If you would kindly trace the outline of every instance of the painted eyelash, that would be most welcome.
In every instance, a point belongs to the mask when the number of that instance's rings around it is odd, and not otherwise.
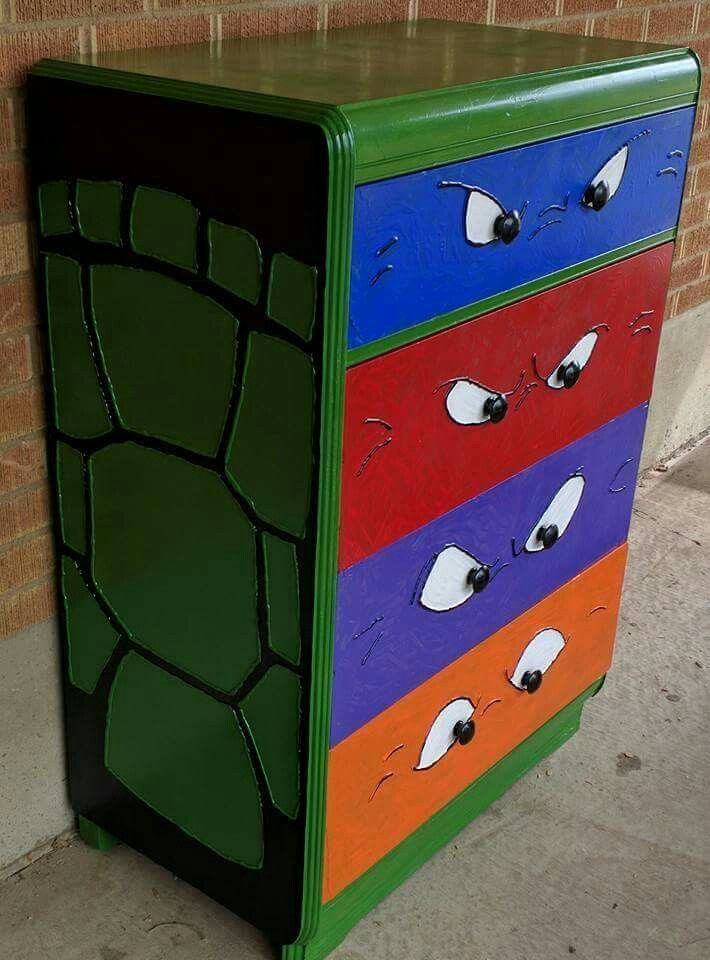
[[[618,468],[608,488],[608,492],[613,493],[617,493],[624,492],[627,488],[627,483],[619,487],[615,487],[614,485],[620,474],[628,464],[632,463],[634,458],[628,458]]]
[[[563,222],[562,219],[557,218],[550,220],[541,225],[537,226],[528,236],[529,241],[533,239],[546,228]]]
[[[388,272],[394,269],[394,264],[388,264],[379,270],[371,279],[368,286],[372,287]]]
[[[538,217],[542,217],[547,213],[553,211],[557,211],[566,212],[569,202],[571,196],[571,192],[568,192],[566,196],[563,204],[551,204],[546,207],[538,213]]]
[[[400,239],[398,235],[394,235],[393,237],[384,244],[376,251],[375,256],[380,257],[388,250],[396,244]]]

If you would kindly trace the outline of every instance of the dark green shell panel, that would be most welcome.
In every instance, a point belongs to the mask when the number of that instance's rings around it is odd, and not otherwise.
[[[67,546],[79,553],[84,554],[87,548],[86,535],[85,484],[83,455],[79,450],[60,441],[56,446],[56,459],[55,463],[59,506],[59,520],[62,539]]]
[[[311,480],[313,468],[313,426],[315,395],[314,370],[310,357],[292,345],[270,336],[254,333],[249,336],[243,386],[234,428],[227,455],[226,473],[260,518],[291,535],[303,538],[310,506]]]
[[[76,564],[69,558],[63,557],[61,562],[62,590],[68,646],[68,669],[70,681],[87,694],[93,693],[102,672],[111,656],[118,640],[118,635],[106,618],[97,601],[88,588]]]
[[[76,184],[76,204],[77,224],[80,234],[87,240],[121,246],[121,221],[122,187],[119,182],[109,181],[78,180]]]
[[[139,185],[135,192],[131,211],[130,230],[132,245],[136,252],[167,262],[190,271],[195,271],[197,264],[197,230],[198,212],[188,200],[171,192]]]
[[[297,553],[294,545],[266,532],[263,536],[268,630],[269,647],[282,657],[297,666],[300,660],[301,644],[299,578]]]
[[[317,282],[317,273],[315,269],[283,253],[276,253],[272,259],[270,272],[267,305],[267,313],[269,317],[295,333],[305,341],[309,341],[312,335],[315,317]]]
[[[256,606],[256,552],[254,528],[218,474],[173,456],[130,442],[108,446],[92,456],[89,462],[94,538],[92,563],[95,581],[107,603],[132,639],[180,669],[221,691],[230,692],[238,687],[261,658]]]
[[[261,867],[264,846],[261,801],[245,739],[232,709],[150,663],[134,651],[125,656],[116,673],[110,697],[105,740],[105,760],[107,768],[126,786],[152,808],[221,856],[251,868]]]
[[[275,664],[261,679],[240,704],[265,774],[271,798],[275,806],[287,816],[293,819],[297,816],[299,807],[299,734],[301,723],[301,684],[299,678],[287,668]]]
[[[237,321],[227,310],[208,297],[173,279],[155,272],[111,265],[96,265],[90,269],[92,308],[100,347],[118,417],[125,428],[164,440],[208,456],[216,454],[225,427],[235,375]]]
[[[73,227],[71,201],[69,184],[65,181],[58,180],[41,184],[39,191],[38,204],[40,227],[41,233],[45,236],[54,236],[72,233]]]
[[[45,259],[45,276],[53,391],[58,428],[68,435],[79,438],[94,438],[107,433],[112,427],[101,391],[83,314],[81,266],[75,260],[56,254],[50,254]]]
[[[208,226],[209,265],[208,272],[209,278],[221,287],[252,304],[257,304],[261,288],[262,258],[258,242],[254,236],[246,230],[210,219]]]

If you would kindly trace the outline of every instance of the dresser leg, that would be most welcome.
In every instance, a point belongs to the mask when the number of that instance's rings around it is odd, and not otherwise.
[[[78,826],[80,837],[87,845],[102,852],[108,852],[114,848],[118,842],[112,835],[83,816],[79,815],[78,820]]]

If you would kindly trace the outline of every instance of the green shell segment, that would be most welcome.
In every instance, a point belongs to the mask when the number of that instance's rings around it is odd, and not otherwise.
[[[58,441],[56,448],[56,472],[59,506],[59,518],[61,537],[66,545],[79,553],[85,553],[87,548],[86,537],[86,525],[84,468],[82,452],[67,444]]]
[[[267,313],[269,317],[295,333],[306,341],[310,340],[312,334],[315,315],[317,287],[317,272],[315,268],[307,265],[283,253],[276,253],[271,262],[267,302]]]
[[[102,435],[111,430],[111,423],[101,391],[83,315],[81,269],[78,262],[57,254],[45,256],[45,280],[52,374],[52,384],[58,429],[71,436],[79,438],[90,438]]]
[[[68,646],[68,669],[70,682],[87,694],[92,694],[104,668],[109,660],[118,640],[118,635],[106,618],[97,601],[88,588],[76,564],[69,558],[63,557],[61,561],[61,578]]]
[[[299,807],[299,749],[301,714],[301,680],[287,668],[277,665],[271,667],[239,705],[244,716],[265,774],[272,802],[284,814],[293,819],[297,816]]]
[[[270,648],[295,665],[299,663],[301,649],[299,575],[296,549],[294,545],[268,533],[264,533],[263,540],[265,567],[266,595],[268,631],[268,641]]]
[[[111,773],[145,803],[189,835],[225,858],[251,868],[260,868],[263,858],[263,823],[260,795],[245,740],[232,709],[150,663],[134,651],[121,661],[111,690],[105,737],[105,763]]]
[[[208,224],[209,265],[208,276],[215,283],[252,304],[257,304],[261,288],[262,260],[261,252],[256,238],[246,230],[225,224],[211,219]]]
[[[71,196],[69,183],[61,180],[55,180],[40,185],[38,193],[38,200],[40,231],[45,236],[54,236],[68,234],[73,231]]]
[[[295,536],[303,537],[310,504],[313,457],[313,420],[315,395],[314,368],[309,357],[292,345],[267,335],[253,333],[248,340],[243,387],[227,456],[226,471],[229,478],[250,503],[260,518]]]
[[[76,200],[77,222],[80,234],[90,241],[121,245],[121,219],[122,187],[120,183],[115,181],[95,181],[78,179],[76,185]]]
[[[130,233],[132,245],[136,252],[159,259],[194,272],[197,265],[197,231],[198,212],[189,200],[179,195],[158,189],[140,186],[135,191],[132,205],[130,221]]]
[[[91,268],[91,299],[95,326],[115,405],[122,425],[139,433],[159,438],[205,455],[216,454],[225,427],[235,372],[237,322],[231,314],[208,297],[175,280],[155,272],[112,265],[96,265]]]
[[[256,597],[257,588],[255,530],[219,475],[178,458],[131,442],[107,446],[88,460],[93,518],[93,574],[97,587],[131,638],[171,664],[225,693],[236,689],[260,660]]]

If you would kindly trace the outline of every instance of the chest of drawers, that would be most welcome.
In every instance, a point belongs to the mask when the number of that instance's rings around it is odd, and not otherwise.
[[[100,847],[126,841],[262,928],[288,959],[321,960],[363,914],[535,763],[577,730],[584,702],[599,689],[611,661],[630,517],[697,97],[699,69],[689,50],[432,21],[39,62],[29,81],[29,128],[40,253],[38,279],[47,326],[51,463],[55,479],[70,793],[84,839]]]

